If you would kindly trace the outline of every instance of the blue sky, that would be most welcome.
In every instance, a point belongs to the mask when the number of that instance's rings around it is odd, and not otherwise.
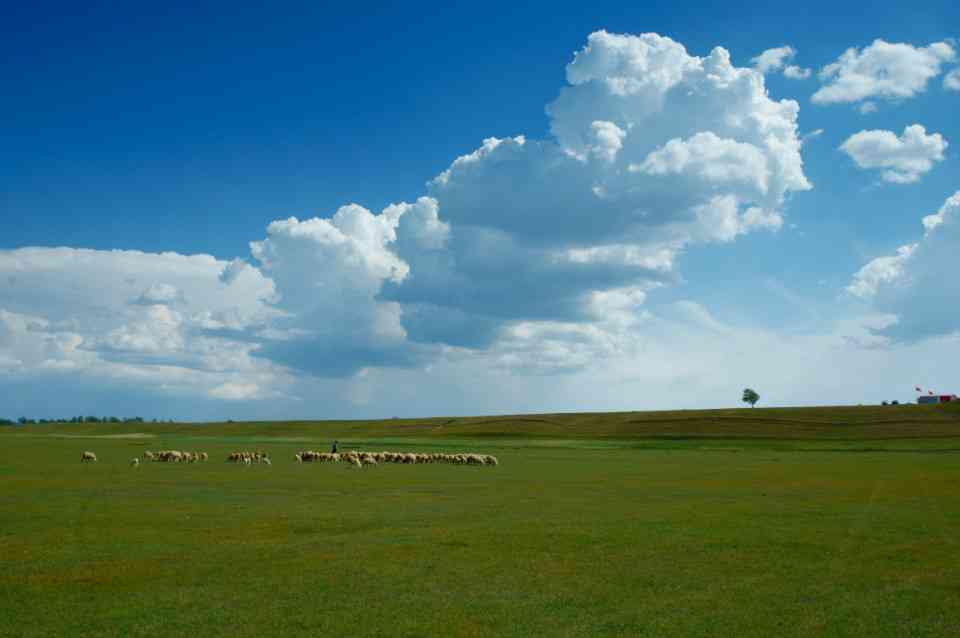
[[[737,387],[770,378],[767,403],[861,402],[902,396],[917,383],[946,388],[956,377],[956,325],[946,316],[956,288],[932,283],[956,270],[955,217],[947,200],[957,189],[958,92],[945,79],[960,63],[953,3],[892,3],[869,10],[827,2],[786,8],[757,3],[626,6],[622,3],[326,7],[299,2],[261,8],[171,3],[158,10],[35,3],[8,11],[0,51],[6,98],[0,105],[0,275],[0,382],[16,397],[5,413],[129,412],[150,405],[161,417],[336,416],[709,406],[736,403]],[[692,59],[707,60],[715,46],[728,50],[730,69],[753,69],[773,103],[795,99],[798,113],[777,115],[795,129],[767,148],[762,130],[729,123],[756,115],[735,104],[736,93],[686,77],[664,91],[703,90],[703,112],[694,100],[678,115],[637,106],[656,92],[598,98],[594,88],[610,81],[589,58],[622,54],[619,79],[642,84],[675,64],[616,49],[653,32]],[[738,170],[756,160],[756,146],[767,166],[803,164],[781,184],[746,193]],[[691,223],[692,210],[719,209],[736,199],[726,235]],[[491,139],[521,136],[525,143],[504,142],[464,170],[450,165]],[[813,356],[850,362],[829,374],[796,377]],[[762,73],[753,58],[785,45],[795,52]],[[593,54],[582,56],[586,84],[569,85],[568,66],[591,42]],[[663,150],[672,139],[703,163],[682,165]],[[669,248],[669,266],[622,256],[626,247],[647,258]],[[829,78],[821,72],[852,47],[855,60]],[[925,234],[921,219],[943,208],[945,221]],[[602,182],[610,196],[594,210],[589,190]],[[834,84],[833,98],[815,102],[812,95]],[[364,207],[324,224],[348,203]],[[905,127],[917,124],[924,129],[905,144]],[[784,77],[788,65],[796,65],[805,80]],[[49,386],[62,388],[54,404],[44,397]],[[450,183],[428,183],[450,167]],[[875,371],[854,381],[858,364]],[[760,199],[763,217],[746,216]],[[599,29],[612,38],[587,41]],[[571,92],[568,111],[557,96]],[[406,201],[408,210],[381,212]]]

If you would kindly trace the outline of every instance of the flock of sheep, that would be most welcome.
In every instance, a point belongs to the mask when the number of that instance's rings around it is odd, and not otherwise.
[[[193,452],[173,450],[167,450],[156,452],[152,452],[148,450],[142,454],[143,460],[147,460],[159,462],[183,462],[192,463],[202,461],[207,461],[209,457],[206,452]]]
[[[254,463],[260,463],[268,465],[272,464],[270,459],[267,453],[259,451],[253,452],[241,451],[243,452],[234,452],[228,455],[227,462],[241,463],[248,466]]]
[[[413,464],[436,463],[444,463],[462,465],[487,465],[494,466],[498,465],[498,459],[491,455],[468,453],[449,454],[445,453],[419,453],[350,451],[342,453],[331,453],[306,450],[297,453],[294,457],[297,463],[310,462],[331,462],[338,463],[343,462],[355,467],[385,463]]]
[[[193,452],[173,450],[166,450],[155,452],[148,450],[143,452],[142,456],[143,461],[187,463],[193,463],[205,461],[209,460],[209,455],[205,452]],[[81,462],[97,462],[98,459],[95,453],[91,451],[83,451],[81,455]],[[139,466],[142,457],[135,457],[130,462],[130,466]]]
[[[341,453],[333,453],[304,450],[295,454],[294,458],[297,463],[313,462],[345,463],[348,467],[358,468],[385,463],[411,464],[444,463],[459,465],[492,466],[499,465],[496,456],[473,453],[421,453],[348,451]],[[206,452],[189,452],[174,450],[154,452],[148,450],[142,454],[142,459],[157,462],[193,463],[207,461],[209,457]],[[266,452],[239,451],[228,454],[227,462],[241,463],[248,466],[254,463],[272,465],[271,460]],[[89,450],[81,453],[81,462],[98,462],[97,455]],[[131,466],[139,466],[141,457],[136,457],[131,460]]]

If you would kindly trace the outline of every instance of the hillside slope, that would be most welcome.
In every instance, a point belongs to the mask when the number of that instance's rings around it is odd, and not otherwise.
[[[443,417],[357,421],[303,421],[142,424],[52,424],[0,428],[0,432],[16,434],[113,435],[136,432],[164,435],[184,435],[330,438],[383,438],[406,437],[427,438],[466,437],[472,438],[521,437],[594,439],[719,438],[865,440],[878,439],[960,437],[960,404],[945,406],[866,406],[669,411],[652,412],[572,413],[478,417]]]

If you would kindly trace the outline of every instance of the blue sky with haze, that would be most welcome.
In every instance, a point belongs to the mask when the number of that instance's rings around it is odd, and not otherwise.
[[[742,385],[757,385],[767,404],[855,403],[909,397],[913,385],[960,392],[957,304],[960,212],[958,159],[960,84],[959,10],[951,2],[891,3],[870,9],[833,2],[777,8],[758,3],[625,6],[620,3],[328,8],[305,2],[259,8],[171,3],[155,10],[37,3],[9,11],[0,48],[5,95],[0,108],[0,386],[8,398],[0,414],[133,413],[190,418],[370,416],[735,405]]]

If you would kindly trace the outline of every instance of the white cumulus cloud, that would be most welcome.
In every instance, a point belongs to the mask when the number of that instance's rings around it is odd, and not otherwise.
[[[387,283],[402,286],[411,274],[411,267],[397,251],[403,249],[416,258],[443,249],[450,231],[449,226],[438,218],[436,201],[424,196],[413,204],[390,205],[377,215],[357,204],[341,207],[331,218],[289,219],[272,222],[268,227],[266,240],[251,242],[251,250],[261,269],[275,284],[277,292],[274,306],[283,314],[271,324],[275,331],[267,336],[256,354],[284,365],[323,376],[351,374],[369,365],[409,365],[415,361],[417,349],[407,342],[407,333],[401,322],[402,309],[397,302],[381,299],[380,292]]]
[[[429,184],[428,193],[437,203],[440,217],[451,226],[449,243],[433,253],[398,248],[398,254],[410,267],[410,276],[402,282],[386,282],[382,297],[401,303],[401,320],[411,340],[477,348],[488,346],[514,322],[586,322],[590,316],[590,300],[598,292],[628,288],[650,289],[671,281],[676,254],[700,242],[727,241],[752,230],[779,228],[786,195],[811,188],[804,174],[797,128],[798,104],[791,100],[771,100],[758,70],[734,67],[726,50],[717,47],[706,57],[691,56],[679,42],[655,34],[621,35],[598,31],[567,67],[568,84],[548,107],[552,137],[540,141],[522,136],[486,139],[478,149],[459,158]]]
[[[803,68],[796,65],[789,65],[784,68],[783,73],[784,76],[790,79],[803,80],[810,78],[812,74],[812,70],[808,68]]]
[[[960,68],[952,70],[945,75],[943,83],[946,89],[954,91],[960,91]]]
[[[906,127],[899,138],[894,132],[883,130],[866,130],[854,134],[841,145],[840,149],[851,157],[858,167],[865,169],[886,169],[882,174],[882,179],[887,182],[904,184],[917,182],[922,175],[930,171],[935,163],[944,160],[944,152],[948,145],[947,141],[938,133],[927,135],[924,127],[918,124]]]
[[[628,134],[611,122],[598,120],[591,124],[596,141],[591,151],[599,157],[608,161],[614,161],[618,152],[620,151],[623,145],[623,140]]]
[[[796,54],[796,50],[792,47],[788,46],[784,46],[765,50],[751,60],[757,70],[764,74],[782,69],[788,60],[791,60]]]
[[[0,346],[1,369],[75,366],[117,378],[138,379],[158,391],[178,391],[223,401],[274,396],[281,384],[346,377],[383,378],[398,368],[415,369],[469,359],[538,374],[583,369],[616,353],[633,351],[648,319],[644,306],[651,291],[677,281],[676,256],[700,244],[731,241],[745,233],[779,229],[789,195],[812,188],[803,171],[797,101],[771,99],[760,70],[735,66],[721,46],[700,57],[689,53],[681,43],[656,34],[624,35],[594,32],[566,68],[566,83],[547,107],[551,134],[544,139],[488,138],[427,183],[425,196],[375,212],[353,203],[325,217],[280,219],[268,224],[265,237],[250,243],[252,260],[223,261],[209,256],[50,249],[0,250],[0,304],[9,346]]]
[[[760,148],[748,143],[743,143],[730,139],[723,139],[711,132],[703,132],[695,135],[688,140],[674,139],[649,154],[641,164],[631,164],[628,170],[656,176],[685,174],[721,186],[744,185],[753,195],[762,196],[766,194],[770,175],[766,157]]]
[[[960,280],[955,276],[960,270],[960,190],[948,199],[938,211],[923,218],[924,236],[919,242],[899,248],[896,255],[879,257],[866,264],[854,277],[848,291],[861,298],[870,301],[878,310],[895,315],[898,321],[884,332],[907,339],[949,335],[960,333],[960,318],[955,314],[956,300],[960,298]]]
[[[780,70],[786,78],[797,80],[808,79],[812,74],[811,69],[801,67],[797,65],[787,63],[797,55],[797,50],[790,46],[784,46],[766,50],[759,55],[751,59],[754,67],[761,73],[766,75]]]
[[[844,52],[837,61],[824,67],[819,75],[823,85],[811,98],[815,104],[850,103],[870,99],[906,99],[926,90],[928,81],[940,74],[943,65],[955,59],[957,53],[948,42],[936,42],[924,47],[917,47],[904,43],[888,43],[880,38],[862,50],[851,48]]]
[[[851,294],[862,299],[869,299],[875,296],[881,285],[898,281],[904,274],[906,265],[909,261],[917,247],[917,243],[898,247],[896,255],[880,257],[873,260],[860,269],[854,276],[852,283],[847,287],[847,291]]]
[[[251,358],[254,343],[231,339],[221,332],[226,326],[250,331],[267,324],[278,312],[267,304],[275,293],[273,283],[254,268],[238,277],[232,286],[225,286],[218,277],[226,264],[207,255],[152,254],[135,251],[105,251],[65,248],[24,248],[0,252],[0,357],[17,361],[16,374],[24,377],[73,371],[87,380],[99,379],[106,385],[137,380],[162,391],[192,395],[220,383],[224,373],[271,376],[270,365]]]

